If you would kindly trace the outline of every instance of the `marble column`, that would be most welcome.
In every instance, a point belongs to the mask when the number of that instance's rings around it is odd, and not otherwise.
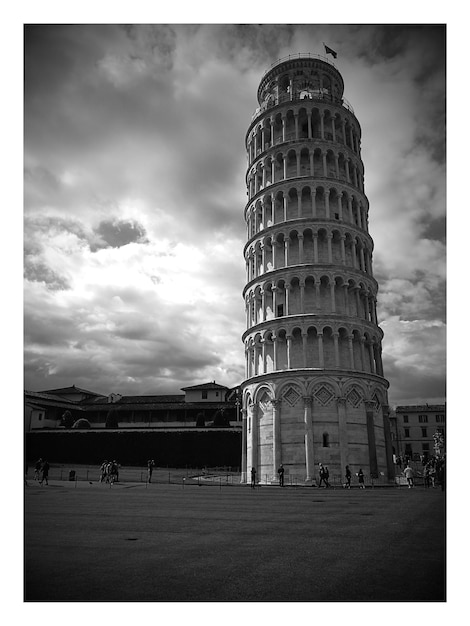
[[[270,400],[273,408],[273,476],[277,476],[277,470],[282,461],[281,450],[281,429],[280,420],[281,404],[281,400]]]
[[[240,481],[242,484],[247,482],[247,409],[243,407],[242,412],[242,439],[241,462],[241,479]]]
[[[312,398],[308,396],[303,397],[304,403],[304,417],[305,433],[304,437],[305,441],[306,476],[306,481],[310,481],[314,479],[314,456],[313,435],[312,412]]]
[[[338,422],[339,432],[339,441],[340,459],[342,471],[342,478],[345,473],[345,468],[348,463],[348,439],[347,416],[347,401],[345,397],[338,397],[337,400]]]

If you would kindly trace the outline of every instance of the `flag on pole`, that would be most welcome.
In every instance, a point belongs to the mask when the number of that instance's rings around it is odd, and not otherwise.
[[[336,60],[337,56],[337,53],[332,49],[325,44],[324,45],[326,54],[331,54]]]

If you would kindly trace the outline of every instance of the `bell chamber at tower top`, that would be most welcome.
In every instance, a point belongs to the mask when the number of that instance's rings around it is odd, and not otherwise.
[[[354,114],[352,107],[343,96],[344,88],[344,83],[341,75],[332,63],[327,59],[319,55],[307,54],[301,54],[281,59],[266,72],[261,81],[258,90],[258,102],[260,106],[253,115],[252,121],[260,114],[271,107],[290,101],[311,100],[329,102],[342,106]]]

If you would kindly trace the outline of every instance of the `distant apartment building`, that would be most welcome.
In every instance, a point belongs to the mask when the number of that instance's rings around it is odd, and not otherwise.
[[[433,456],[435,452],[434,447],[434,434],[441,433],[445,446],[446,434],[446,405],[427,405],[396,406],[395,412],[391,412],[390,416],[392,443],[392,448],[394,455],[402,457],[406,456],[414,460]]]

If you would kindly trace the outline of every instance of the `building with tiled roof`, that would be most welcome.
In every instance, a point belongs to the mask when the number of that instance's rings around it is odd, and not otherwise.
[[[73,386],[39,392],[25,391],[25,427],[27,431],[45,428],[64,428],[63,414],[67,411],[71,413],[74,421],[85,417],[91,427],[96,429],[113,427],[126,428],[190,428],[222,425],[241,426],[237,388],[231,389],[213,382],[206,383],[183,388],[184,394],[145,395],[127,396],[116,393],[105,395]]]

